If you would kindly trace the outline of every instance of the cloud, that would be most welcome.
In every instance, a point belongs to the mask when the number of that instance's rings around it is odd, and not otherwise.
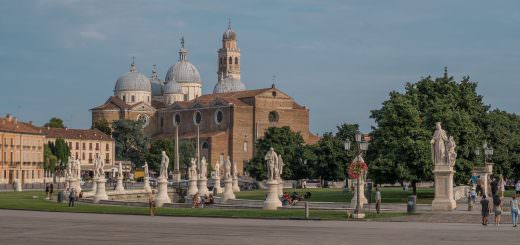
[[[78,34],[84,39],[88,39],[101,41],[106,40],[106,36],[102,33],[97,31],[82,31]]]

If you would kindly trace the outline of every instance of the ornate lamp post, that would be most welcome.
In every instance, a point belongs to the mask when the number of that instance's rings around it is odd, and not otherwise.
[[[356,189],[356,207],[354,213],[354,218],[364,218],[365,216],[362,209],[361,198],[361,185],[362,179],[366,173],[367,169],[367,166],[362,157],[363,153],[368,149],[368,145],[369,143],[364,140],[362,133],[358,131],[355,135],[355,139],[357,143],[357,151],[356,156],[352,163],[349,165],[348,170],[349,177],[357,180]],[[345,150],[349,150],[351,145],[350,139],[347,139],[344,143]]]

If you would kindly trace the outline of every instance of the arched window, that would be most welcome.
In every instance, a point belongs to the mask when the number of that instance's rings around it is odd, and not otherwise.
[[[274,123],[278,122],[279,118],[279,114],[275,111],[271,111],[269,114],[268,118],[270,123]]]
[[[135,102],[135,96],[133,94],[131,97],[131,102]]]
[[[208,142],[203,142],[202,147],[203,150],[207,150],[209,147],[209,146]]]
[[[215,113],[215,122],[218,126],[219,125],[222,123],[223,119],[224,116],[222,111],[221,110],[217,110]]]
[[[233,61],[231,56],[230,58],[229,56],[229,64],[230,64],[234,63],[231,61]]]
[[[235,64],[238,64],[238,57],[235,57]]]
[[[126,96],[123,95],[123,101],[126,102]]]

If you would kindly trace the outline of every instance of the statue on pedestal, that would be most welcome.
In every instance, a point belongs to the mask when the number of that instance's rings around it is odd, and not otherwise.
[[[145,162],[144,166],[143,164],[144,173],[144,177],[149,177],[149,171],[147,162]]]
[[[281,180],[280,173],[283,168],[283,161],[281,157],[276,153],[272,147],[271,147],[264,157],[266,161],[266,165],[268,173],[267,175],[268,179],[266,184],[268,185],[268,192],[265,200],[263,204],[263,209],[270,210],[276,210],[277,208],[283,206],[279,198],[280,182]]]
[[[168,179],[168,173],[169,157],[167,156],[165,151],[162,151],[161,153],[162,157],[161,159],[160,174],[160,178],[167,179]]]
[[[227,158],[224,163],[225,179],[228,180],[226,179],[230,179],[232,178],[231,175],[231,168],[232,166],[229,155],[228,154]]]
[[[448,165],[449,163],[448,161],[447,146],[446,146],[449,141],[449,139],[446,133],[442,128],[440,122],[436,122],[436,129],[433,136],[432,141],[431,139],[432,159],[434,165]]]
[[[207,178],[207,162],[204,156],[203,155],[200,166],[201,167],[200,172],[200,178],[203,179]]]
[[[104,164],[105,166],[104,160],[99,157],[97,157],[94,162],[94,177],[97,178],[104,178]]]
[[[279,173],[278,164],[278,158],[277,154],[272,147],[271,147],[269,151],[266,154],[264,158],[266,160],[267,172],[267,176],[268,180],[273,180],[278,179],[278,171]]]
[[[219,161],[217,161],[214,166],[215,177],[220,177],[220,166]]]
[[[197,167],[196,160],[195,158],[191,158],[191,165],[188,170],[188,176],[190,180],[192,180],[196,178],[197,176]]]
[[[453,191],[453,176],[455,172],[453,168],[456,162],[457,153],[456,152],[456,144],[454,139],[452,136],[448,137],[447,133],[442,128],[440,122],[437,122],[433,137],[431,141],[432,159],[434,167],[433,171],[434,175],[435,189],[435,196],[432,202],[432,211],[450,211],[456,208],[456,204]]]

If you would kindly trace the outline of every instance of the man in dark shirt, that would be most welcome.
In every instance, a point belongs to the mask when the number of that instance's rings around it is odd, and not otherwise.
[[[484,225],[486,226],[488,222],[489,210],[489,200],[486,199],[486,195],[483,195],[481,202],[480,201],[482,208],[482,225]]]

